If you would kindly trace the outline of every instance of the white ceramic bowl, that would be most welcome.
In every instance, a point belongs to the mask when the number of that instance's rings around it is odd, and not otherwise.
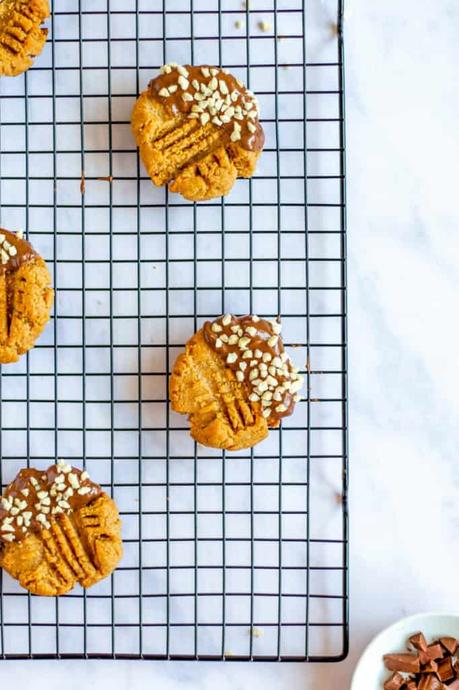
[[[384,681],[390,674],[384,667],[382,659],[384,654],[406,651],[407,639],[414,633],[422,631],[429,643],[440,636],[452,636],[459,639],[459,615],[436,613],[424,613],[405,618],[392,625],[384,630],[372,640],[365,650],[358,663],[354,673],[351,685],[351,690],[382,690]]]

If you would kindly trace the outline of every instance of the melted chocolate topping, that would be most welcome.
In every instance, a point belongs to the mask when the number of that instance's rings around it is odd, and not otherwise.
[[[295,367],[285,351],[280,335],[281,327],[279,323],[262,319],[256,316],[247,316],[237,317],[227,314],[212,322],[206,322],[203,327],[204,338],[214,351],[222,357],[229,368],[235,372],[236,379],[241,383],[245,383],[249,390],[249,401],[256,403],[260,402],[263,408],[263,415],[267,420],[269,426],[278,426],[280,418],[291,415],[295,405],[300,398],[298,392],[303,384],[303,378]]]
[[[7,230],[0,228],[0,270],[4,272],[11,272],[17,270],[22,264],[31,260],[38,256],[38,255],[28,241]]]
[[[100,486],[90,480],[87,472],[78,469],[64,463],[51,466],[45,471],[29,468],[21,470],[16,477],[7,487],[0,500],[0,541],[10,542],[19,541],[27,536],[30,531],[39,531],[44,528],[50,529],[50,520],[64,513],[68,514],[75,511],[97,498],[102,492]]]
[[[174,115],[181,113],[200,122],[203,126],[210,122],[221,129],[232,142],[237,143],[244,149],[254,151],[261,151],[264,144],[264,133],[258,118],[258,102],[252,93],[234,76],[219,68],[205,65],[201,66],[181,65],[171,63],[161,68],[162,74],[151,81],[149,87],[151,96],[163,105]]]

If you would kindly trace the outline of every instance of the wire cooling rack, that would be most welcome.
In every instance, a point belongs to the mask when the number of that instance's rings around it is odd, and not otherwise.
[[[23,228],[53,270],[56,298],[54,317],[35,349],[15,365],[3,366],[0,377],[1,479],[5,485],[25,463],[44,468],[59,456],[84,467],[114,496],[122,512],[125,555],[115,574],[87,591],[77,588],[59,600],[30,596],[4,573],[0,599],[0,654],[2,658],[87,657],[179,659],[338,660],[346,654],[348,642],[347,602],[345,217],[342,4],[333,0],[252,0],[244,9],[236,0],[61,0],[55,3],[46,49],[25,76],[1,80],[0,121],[1,225],[12,230]],[[228,197],[195,205],[152,185],[139,161],[128,124],[134,99],[166,61],[223,64],[245,81],[259,96],[267,143],[253,180],[239,180]],[[307,379],[307,397],[280,429],[251,451],[225,454],[193,444],[185,419],[171,412],[167,402],[167,373],[184,343],[204,320],[226,312],[283,316],[284,340]]]

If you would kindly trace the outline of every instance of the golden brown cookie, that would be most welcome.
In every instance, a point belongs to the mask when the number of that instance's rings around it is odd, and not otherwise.
[[[212,322],[207,322],[188,342],[184,353],[177,358],[170,379],[170,399],[174,411],[189,415],[191,436],[203,445],[230,450],[235,450],[251,447],[267,436],[269,427],[275,428],[279,425],[281,418],[291,414],[299,397],[298,392],[304,382],[285,351],[280,335],[281,324],[251,316],[236,317],[228,314]]]
[[[161,75],[151,81],[147,90],[142,93],[136,102],[132,115],[132,128],[145,168],[156,186],[168,184],[171,191],[178,192],[187,199],[194,201],[206,200],[226,194],[230,191],[237,177],[251,177],[264,144],[264,133],[259,121],[258,102],[252,93],[238,80],[226,71],[216,67],[181,65],[171,63],[161,67]]]
[[[16,362],[20,356],[32,348],[49,319],[54,294],[51,285],[51,278],[45,262],[35,251],[29,243],[22,238],[22,234],[17,235],[0,228],[0,364]]]
[[[49,0],[1,0],[0,5],[0,75],[7,76],[16,76],[27,70],[32,64],[33,58],[40,54],[46,41],[48,30],[40,26],[50,16]]]
[[[49,596],[64,594],[73,588],[78,581],[83,587],[89,587],[108,575],[114,570],[122,554],[121,525],[116,504],[99,486],[90,480],[86,472],[80,470],[61,462],[44,472],[34,469],[23,469],[6,489],[1,499],[0,520],[0,565],[24,587],[34,594]]]

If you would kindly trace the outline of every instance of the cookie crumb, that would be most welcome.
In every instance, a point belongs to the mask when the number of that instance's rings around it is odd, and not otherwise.
[[[236,29],[241,29],[243,25],[241,21],[240,20],[236,20],[234,25]]]
[[[85,193],[85,175],[83,170],[81,173],[80,187],[80,191],[83,196]]]
[[[329,25],[330,30],[332,35],[334,36],[338,36],[339,35],[339,31],[338,24],[334,22],[331,22]]]
[[[264,21],[259,21],[258,24],[259,29],[264,32],[270,32],[272,28],[271,24],[269,22],[262,20]]]
[[[259,638],[263,636],[263,630],[254,626],[254,627],[251,628],[250,633],[254,638]]]

